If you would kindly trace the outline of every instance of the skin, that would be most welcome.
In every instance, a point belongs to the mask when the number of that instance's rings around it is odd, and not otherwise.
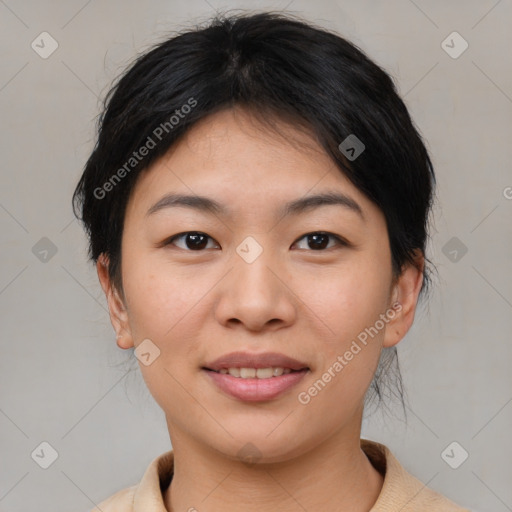
[[[388,234],[383,213],[342,174],[314,139],[281,121],[279,125],[283,138],[260,126],[244,109],[224,110],[197,123],[168,153],[140,176],[127,207],[122,243],[122,291],[116,290],[108,277],[108,258],[101,256],[96,268],[108,302],[112,324],[118,335],[118,346],[129,350],[148,338],[160,348],[160,355],[148,366],[138,363],[149,390],[164,412],[175,456],[174,477],[163,498],[168,511],[184,511],[194,507],[202,512],[239,510],[241,502],[246,511],[369,511],[381,491],[383,480],[359,446],[364,397],[374,375],[382,348],[397,345],[412,325],[422,280],[423,256],[418,255],[418,266],[407,265],[398,279],[393,279]],[[200,368],[210,361],[235,350],[280,352],[305,362],[311,370],[297,386],[275,399],[264,402],[243,402],[223,394]],[[359,333],[376,322],[398,300],[402,310],[306,405],[299,403],[297,394],[308,389],[350,346]],[[322,191],[342,192],[360,204],[364,219],[351,209],[338,205],[321,206],[294,216],[279,218],[276,212],[283,203]],[[149,216],[145,212],[168,192],[206,195],[234,210],[232,218],[181,207],[163,209]],[[264,250],[250,265],[235,250],[248,235],[254,237]],[[329,236],[326,249],[316,249],[305,235],[321,231],[335,234],[351,244],[345,247]],[[184,236],[165,246],[171,236],[194,230],[209,235],[200,251]],[[254,465],[241,462],[238,452],[249,442],[256,446],[260,457]]]

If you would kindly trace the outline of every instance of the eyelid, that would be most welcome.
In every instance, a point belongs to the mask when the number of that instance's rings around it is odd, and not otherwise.
[[[208,239],[213,240],[217,245],[221,245],[212,237],[205,232],[190,230],[192,231],[187,231],[175,234],[170,237],[166,238],[158,247],[164,247],[170,245],[175,245],[173,240],[181,238],[189,234],[194,234],[206,236]],[[187,252],[203,252],[204,249],[196,251],[188,249],[184,249],[176,246],[177,248]]]
[[[292,246],[308,236],[317,234],[329,236],[331,238],[335,240],[337,245],[343,247],[352,247],[352,244],[342,237],[330,232],[319,230],[309,232],[302,235],[293,242]],[[171,236],[163,241],[160,246],[165,247],[163,246],[174,245],[173,241],[191,233],[203,235],[212,240],[218,245],[220,245],[215,239],[206,233],[199,231],[186,231]],[[315,252],[319,253],[328,251],[328,249],[322,249],[318,250],[310,249],[299,249],[311,252]],[[188,249],[183,249],[177,246],[177,248],[187,252],[203,252],[204,248],[196,251]],[[334,247],[328,248],[333,249]]]
[[[297,239],[293,244],[294,245],[299,241],[308,236],[317,234],[326,235],[334,239],[338,246],[346,247],[350,247],[353,245],[342,237],[333,233],[325,231],[320,230],[318,231],[314,231],[306,233]],[[329,249],[316,250],[308,249],[310,250],[305,249],[309,252],[314,252],[318,253],[327,252]],[[333,249],[334,247],[328,248]]]

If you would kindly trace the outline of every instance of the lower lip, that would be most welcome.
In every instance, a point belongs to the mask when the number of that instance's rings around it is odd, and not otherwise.
[[[245,379],[215,372],[210,370],[203,369],[220,389],[227,394],[237,399],[245,401],[262,401],[274,399],[284,392],[297,385],[310,370],[307,369],[264,379],[252,378]]]

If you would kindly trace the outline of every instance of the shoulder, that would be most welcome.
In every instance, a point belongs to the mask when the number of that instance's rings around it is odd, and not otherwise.
[[[89,512],[132,512],[135,493],[137,485],[128,487],[117,492],[101,502],[93,509]]]
[[[470,512],[469,510],[458,505],[446,497],[430,488],[407,471],[394,456],[390,450],[385,445],[372,441],[361,439],[361,447],[373,465],[384,477],[383,486],[376,502],[370,512],[385,512],[399,510],[403,512],[425,512],[433,510],[437,512]]]
[[[89,512],[127,512],[157,510],[165,510],[163,499],[162,490],[168,487],[173,475],[174,459],[173,451],[171,450],[154,458],[149,465],[143,475],[139,483],[123,489],[117,492],[100,503],[93,509]]]

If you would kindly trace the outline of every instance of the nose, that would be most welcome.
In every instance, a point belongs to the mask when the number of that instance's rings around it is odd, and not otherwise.
[[[265,249],[254,261],[246,260],[237,253],[230,262],[233,266],[219,285],[220,298],[217,303],[215,312],[217,320],[226,327],[233,327],[239,325],[250,331],[275,330],[288,326],[294,322],[297,310],[293,292],[293,283],[282,262],[277,262],[270,249]]]

